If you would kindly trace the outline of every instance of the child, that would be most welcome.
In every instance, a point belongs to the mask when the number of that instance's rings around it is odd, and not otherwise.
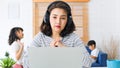
[[[94,40],[90,40],[88,43],[88,46],[91,51],[92,49],[91,53],[91,57],[93,61],[94,62],[95,62],[98,56],[99,52],[99,51],[96,47],[96,42]]]
[[[28,68],[27,59],[26,51],[24,49],[24,45],[21,41],[21,40],[24,36],[23,29],[20,27],[15,27],[11,29],[9,36],[8,42],[11,47],[10,48],[12,49],[12,53],[14,53],[13,59],[17,62],[16,63],[14,66],[13,64],[13,68],[16,68],[16,65],[18,66],[18,65],[23,68]]]

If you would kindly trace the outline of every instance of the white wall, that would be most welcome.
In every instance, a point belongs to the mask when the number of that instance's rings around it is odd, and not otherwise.
[[[90,39],[92,39],[96,40],[96,41],[98,45],[98,47],[100,47],[103,39],[108,39],[112,36],[113,36],[120,40],[120,32],[119,28],[120,30],[119,24],[120,26],[120,19],[119,21],[120,15],[120,7],[119,9],[120,3],[119,5],[120,1],[120,0],[90,0],[89,5],[89,31]],[[15,26],[21,26],[24,30],[24,35],[25,33],[24,40],[25,44],[28,45],[32,39],[32,16],[33,18],[32,13],[32,0],[1,0],[0,3],[0,25],[1,23],[0,28],[0,56],[1,58],[2,53],[7,50],[8,50],[8,44],[7,42],[10,29]],[[19,18],[14,18],[10,19],[9,16],[8,5],[12,3],[13,4],[15,4],[16,3],[20,5],[20,13],[19,11],[20,15]]]
[[[119,31],[120,27],[120,18],[119,20],[120,16],[120,7],[119,9],[120,3],[119,5],[120,1],[120,0],[90,0],[89,7],[89,31],[90,39],[92,39],[96,40],[97,44],[98,47],[101,48],[103,47],[101,47],[102,45],[103,39],[106,40],[108,40],[112,37],[117,38],[115,39],[120,40],[120,29]]]
[[[120,2],[120,0],[91,0],[91,2],[89,4],[89,15],[90,13],[89,18],[89,31],[90,39],[94,39],[98,40],[98,43],[104,36],[104,38],[108,38],[108,37],[113,35],[114,36],[120,36],[120,32],[119,28],[120,30],[119,24],[120,26],[120,20],[117,18],[120,18],[120,14],[119,11],[120,13],[120,8],[117,6],[120,6],[118,3]]]
[[[8,38],[11,27],[12,28],[16,26],[19,26],[23,28],[24,30],[24,38],[23,40],[25,45],[28,45],[32,39],[32,33],[33,35],[32,28],[32,0],[1,0],[0,3],[0,57],[2,57],[5,51],[9,51]],[[15,14],[19,15],[17,17],[13,15]],[[18,9],[18,13],[17,11]],[[11,6],[13,7],[10,7]],[[16,11],[13,11],[14,10]],[[15,17],[17,18],[14,18]]]

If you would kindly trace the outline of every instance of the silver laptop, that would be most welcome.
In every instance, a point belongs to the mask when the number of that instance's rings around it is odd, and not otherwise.
[[[54,48],[40,47],[32,47],[28,49],[28,53],[29,57],[30,68],[82,68],[82,59],[81,61],[82,54],[80,48],[72,48],[74,47],[66,48]]]

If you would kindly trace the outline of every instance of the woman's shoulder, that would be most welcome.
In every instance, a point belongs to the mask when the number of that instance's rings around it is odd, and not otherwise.
[[[63,36],[64,40],[70,40],[74,41],[78,39],[80,39],[80,35],[79,37],[76,33],[71,33],[69,34],[64,37]]]
[[[73,33],[71,33],[68,35],[67,36],[74,39],[75,38],[79,38],[81,37],[77,35],[79,34]]]
[[[46,36],[41,32],[40,32],[36,34],[35,37],[41,37]]]
[[[76,47],[79,46],[83,46],[83,42],[80,38],[80,36],[75,33],[73,33],[69,34],[68,36],[65,36],[67,37],[63,39],[66,41],[66,40],[70,43],[72,43],[72,46]]]
[[[43,33],[41,32],[39,32],[35,35],[43,35]]]
[[[42,40],[47,37],[46,35],[41,32],[40,32],[38,33],[34,36],[33,42],[34,41],[38,41]]]

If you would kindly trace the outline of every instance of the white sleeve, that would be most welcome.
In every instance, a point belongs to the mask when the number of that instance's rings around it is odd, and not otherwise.
[[[12,46],[12,50],[15,52],[19,50],[20,47],[17,42],[15,42],[10,46]]]
[[[11,46],[10,47],[10,57],[11,57],[16,61],[17,61],[15,55],[16,53],[19,49],[19,44],[18,46],[17,42],[13,42]]]
[[[99,51],[100,50],[96,49],[92,51],[91,54],[93,56],[98,57]]]

